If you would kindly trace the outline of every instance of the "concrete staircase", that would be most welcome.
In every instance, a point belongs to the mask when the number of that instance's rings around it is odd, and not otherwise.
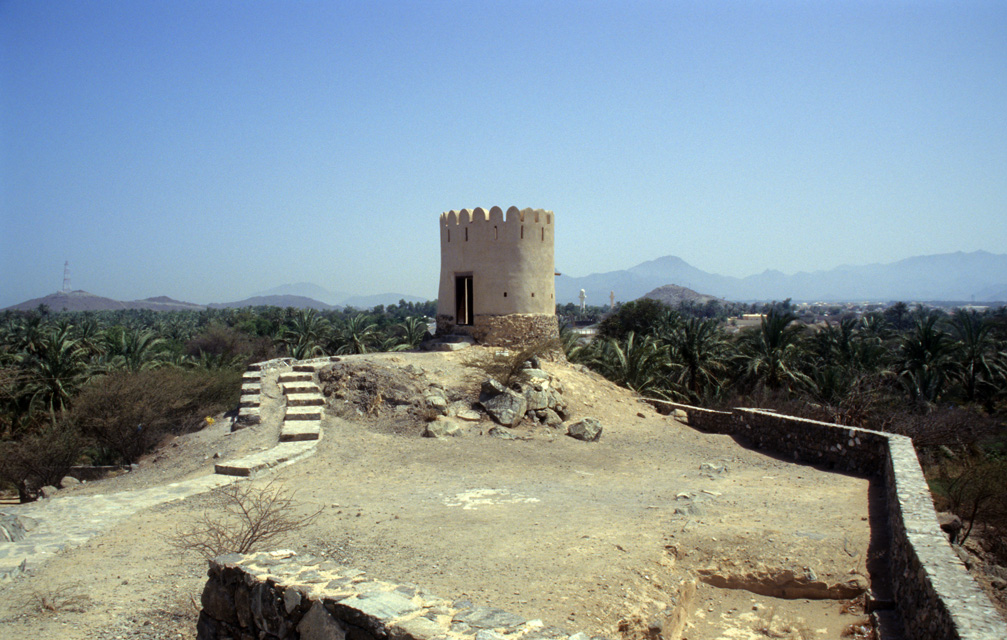
[[[239,411],[236,423],[237,428],[242,428],[249,425],[260,423],[261,419],[260,413],[261,391],[261,364],[257,363],[249,366],[248,370],[243,374],[240,399],[239,400]]]
[[[321,422],[325,401],[317,382],[316,364],[295,364],[290,372],[279,374],[278,383],[286,400],[286,409],[279,437],[281,442],[317,440],[321,432]]]
[[[284,404],[284,416],[279,429],[279,443],[270,449],[249,455],[236,460],[221,462],[215,465],[215,474],[234,476],[250,476],[256,473],[276,466],[290,463],[312,454],[322,434],[321,423],[326,402],[317,382],[317,368],[330,363],[329,358],[313,361],[299,362],[287,360],[252,364],[243,376],[238,417],[235,427],[240,428],[260,424],[263,380],[263,375],[273,376],[267,369],[279,371],[275,380],[281,391]]]

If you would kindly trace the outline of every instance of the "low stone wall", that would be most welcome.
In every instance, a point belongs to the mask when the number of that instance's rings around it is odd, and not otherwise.
[[[110,465],[95,466],[89,465],[77,465],[70,468],[67,475],[83,482],[84,481],[88,482],[102,479],[113,473],[118,473],[130,471],[130,466]]]
[[[439,335],[464,333],[471,336],[477,343],[488,346],[513,347],[524,346],[537,342],[559,338],[558,318],[552,314],[510,314],[506,315],[475,315],[474,325],[468,326],[455,325],[453,317],[441,315],[437,316],[437,330]]]
[[[689,424],[703,431],[728,434],[745,440],[757,448],[788,456],[797,461],[870,476],[882,476],[886,490],[888,522],[891,534],[889,558],[896,604],[908,637],[914,639],[1002,640],[1007,637],[1007,626],[956,555],[938,524],[931,496],[911,440],[903,436],[797,418],[755,409],[736,409],[731,412],[719,412],[681,404],[655,400],[651,403],[666,413],[677,409],[687,413]]]
[[[303,640],[433,640],[590,640],[586,634],[569,632],[495,608],[477,606],[467,601],[452,602],[412,585],[400,585],[369,579],[360,570],[350,570],[331,562],[297,555],[292,550],[244,555],[232,554],[210,561],[209,577],[201,598],[202,609],[197,625],[197,640],[275,640],[299,638]]]

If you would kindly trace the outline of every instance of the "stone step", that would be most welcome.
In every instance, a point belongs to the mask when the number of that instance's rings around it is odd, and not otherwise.
[[[318,393],[311,392],[307,393],[290,393],[286,394],[287,402],[287,407],[320,406],[324,406],[325,402],[325,397]]]
[[[284,421],[322,420],[322,410],[320,407],[288,406],[285,414]]]
[[[321,422],[310,420],[295,420],[297,421],[285,422],[281,428],[279,439],[283,442],[319,440],[321,432]]]
[[[465,334],[448,334],[440,337],[440,341],[446,343],[462,343],[475,344],[475,340],[472,336]]]
[[[247,371],[252,372],[261,372],[262,368],[262,363],[255,363],[248,365],[247,370]]]
[[[241,396],[238,404],[239,408],[243,408],[260,407],[260,396],[257,394],[253,395]]]
[[[432,350],[445,352],[463,350],[471,345],[467,342],[443,342],[439,343],[435,343],[432,347]]]
[[[312,381],[313,377],[312,373],[298,372],[287,372],[279,375],[278,380],[279,383],[296,382],[308,382]]]
[[[294,461],[307,456],[314,452],[317,444],[315,441],[294,441],[292,442],[284,442],[264,452],[253,454],[237,460],[218,463],[215,467],[215,474],[246,477],[263,470],[285,463]]]
[[[292,368],[294,372],[304,372],[315,373],[316,369],[316,365],[310,364],[295,364]]]
[[[260,414],[259,407],[240,407],[236,423],[244,425],[255,424],[259,424],[261,419]]]
[[[246,383],[241,385],[241,395],[257,395],[261,393],[261,383]]]
[[[282,390],[285,395],[305,393],[320,393],[321,391],[318,385],[313,383],[295,382],[297,383],[288,383],[282,385]]]

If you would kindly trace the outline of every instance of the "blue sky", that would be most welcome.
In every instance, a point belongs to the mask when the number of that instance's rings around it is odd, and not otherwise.
[[[307,281],[348,293],[398,292],[434,298],[439,267],[437,216],[447,209],[495,205],[552,209],[556,214],[557,269],[574,276],[625,268],[670,253],[706,271],[741,276],[776,268],[787,273],[955,251],[1007,253],[1007,2],[416,2],[0,1],[0,307],[59,290],[64,259],[70,261],[74,287],[121,300],[164,295],[195,302],[233,300],[283,283]]]

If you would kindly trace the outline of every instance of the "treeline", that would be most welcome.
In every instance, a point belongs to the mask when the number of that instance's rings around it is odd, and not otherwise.
[[[126,464],[134,462],[166,437],[200,429],[210,417],[236,407],[242,371],[251,362],[286,356],[302,359],[329,354],[346,354],[414,349],[427,333],[428,316],[435,314],[435,302],[417,303],[402,301],[367,312],[354,310],[322,311],[269,307],[170,312],[140,310],[52,313],[43,306],[31,312],[0,312],[0,485],[16,488],[22,501],[33,500],[41,486],[58,482],[73,463]]]
[[[924,413],[946,406],[966,407],[987,415],[1002,414],[1007,404],[1007,308],[980,313],[960,309],[952,313],[897,303],[886,310],[811,326],[801,323],[788,302],[767,306],[761,325],[730,334],[719,318],[707,318],[648,299],[627,303],[600,323],[596,340],[579,343],[572,334],[567,335],[568,358],[593,367],[611,379],[645,395],[712,407],[743,398],[773,398],[779,400],[803,400],[839,423],[878,427],[885,425],[863,421],[878,418],[878,411],[866,411],[864,395],[870,396],[874,410],[886,405]]]

